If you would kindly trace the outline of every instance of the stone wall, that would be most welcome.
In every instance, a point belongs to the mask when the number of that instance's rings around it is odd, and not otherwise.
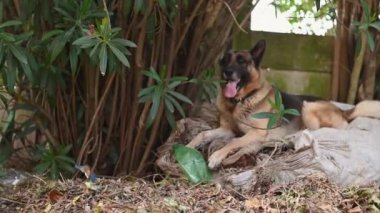
[[[240,33],[235,36],[233,42],[234,49],[251,49],[257,41],[264,38],[267,42],[267,49],[263,60],[262,67],[269,81],[278,86],[281,90],[296,94],[302,94],[313,95],[326,98],[330,97],[332,61],[333,55],[333,37],[323,36],[316,36],[302,35],[254,31],[249,33]]]

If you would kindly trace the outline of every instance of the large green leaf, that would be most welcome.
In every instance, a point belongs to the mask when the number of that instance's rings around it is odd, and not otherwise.
[[[185,146],[181,144],[175,144],[172,146],[174,153],[175,157],[179,164],[181,168],[187,177],[190,182],[195,183],[206,183],[211,181],[212,177],[212,175],[201,153],[198,151],[194,149]]]

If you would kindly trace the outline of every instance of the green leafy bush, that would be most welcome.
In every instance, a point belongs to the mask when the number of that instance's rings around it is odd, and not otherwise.
[[[41,162],[34,167],[34,171],[41,174],[45,173],[49,173],[50,178],[55,179],[60,178],[60,173],[67,172],[73,173],[75,171],[74,167],[75,161],[70,157],[70,149],[73,147],[70,145],[60,145],[57,149],[53,148],[49,143],[45,146],[37,146],[37,155]]]
[[[156,116],[161,103],[163,102],[165,107],[165,115],[168,122],[173,129],[175,126],[175,118],[173,113],[177,110],[183,118],[185,117],[185,113],[182,107],[178,101],[181,101],[192,105],[192,101],[187,97],[178,92],[174,91],[177,87],[183,84],[188,83],[188,78],[180,76],[175,76],[168,79],[166,77],[167,71],[165,67],[162,67],[159,75],[153,68],[144,71],[144,75],[154,80],[156,83],[140,91],[138,96],[139,98],[139,102],[143,103],[147,101],[152,101],[152,105],[148,117],[147,124],[148,128],[153,122]]]
[[[288,114],[291,115],[300,116],[300,113],[295,109],[285,109],[284,105],[283,104],[281,94],[277,88],[275,86],[274,90],[275,94],[275,102],[272,101],[274,100],[268,99],[269,104],[270,104],[274,111],[275,112],[261,112],[253,114],[252,117],[260,119],[268,119],[267,129],[272,129],[278,127],[280,120],[284,120],[288,122],[284,116],[284,115]]]

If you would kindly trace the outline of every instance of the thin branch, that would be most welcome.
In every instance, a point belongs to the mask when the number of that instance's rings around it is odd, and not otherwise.
[[[240,30],[245,33],[249,33],[243,29],[240,25],[240,24],[237,20],[230,6],[224,1],[223,2],[224,4],[230,13],[233,19],[233,20]]]

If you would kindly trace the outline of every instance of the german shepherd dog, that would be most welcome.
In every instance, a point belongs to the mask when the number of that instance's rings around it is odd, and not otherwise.
[[[215,168],[222,164],[230,164],[239,159],[242,155],[252,153],[256,154],[262,147],[263,142],[290,134],[294,133],[302,128],[317,129],[323,127],[345,128],[349,121],[359,116],[367,116],[380,118],[380,102],[376,101],[365,101],[360,103],[353,109],[346,111],[341,110],[333,104],[327,101],[314,101],[317,99],[306,96],[297,96],[281,92],[283,103],[285,108],[293,108],[298,109],[301,113],[301,117],[295,116],[286,117],[290,122],[286,123],[282,122],[281,127],[269,130],[267,129],[268,119],[256,119],[251,115],[261,112],[275,112],[268,100],[274,100],[275,96],[274,87],[268,83],[260,70],[260,64],[266,48],[266,44],[265,40],[261,40],[250,50],[245,50],[241,51],[231,50],[227,52],[219,62],[222,78],[226,83],[222,85],[217,100],[217,107],[219,111],[220,127],[200,133],[186,146],[196,148],[217,139],[232,139],[225,146],[213,153],[208,160],[208,167]]]

